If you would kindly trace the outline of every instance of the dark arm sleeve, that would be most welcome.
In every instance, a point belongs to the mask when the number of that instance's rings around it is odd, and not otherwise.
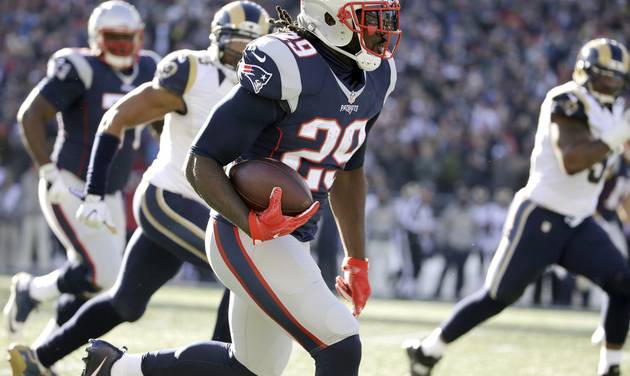
[[[200,132],[193,143],[191,153],[213,159],[224,166],[236,159],[250,148],[264,129],[268,126],[277,122],[285,115],[280,106],[279,101],[261,97],[237,85],[232,90],[214,109]]]
[[[366,126],[366,138],[362,146],[355,152],[351,158],[344,167],[344,170],[353,170],[359,168],[363,166],[369,133],[374,124],[377,120],[380,114],[380,112],[369,120]]]

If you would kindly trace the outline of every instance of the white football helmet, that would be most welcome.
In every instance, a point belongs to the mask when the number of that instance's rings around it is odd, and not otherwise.
[[[109,65],[119,70],[131,67],[136,61],[143,43],[144,29],[144,24],[136,8],[127,2],[119,0],[105,1],[94,9],[89,18],[88,25],[89,46]]]
[[[375,70],[380,66],[382,59],[392,57],[396,51],[402,36],[400,29],[400,5],[398,0],[301,0],[301,11],[298,17],[298,24],[315,35],[326,44],[337,51],[356,60],[359,67],[364,70],[369,71]],[[365,40],[365,36],[372,36],[376,33],[380,34],[386,43],[381,51],[370,48]],[[354,54],[342,48],[349,45],[356,33],[360,43],[360,50]],[[392,49],[388,48],[395,38]]]

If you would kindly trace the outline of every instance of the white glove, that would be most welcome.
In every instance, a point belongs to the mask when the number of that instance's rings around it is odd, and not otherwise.
[[[600,138],[613,152],[620,152],[624,145],[630,138],[630,112],[623,112],[623,104],[619,103],[614,104],[612,111],[593,100],[589,104],[589,110],[588,115],[591,128],[597,136],[598,133]]]
[[[68,188],[64,182],[60,172],[54,163],[47,163],[39,168],[38,170],[40,178],[46,181],[48,185],[47,194],[48,198],[52,204],[57,204],[61,201],[63,197],[69,193]]]
[[[112,233],[116,233],[116,230],[110,215],[107,205],[101,196],[89,194],[84,198],[83,202],[78,209],[76,213],[76,217],[79,221],[88,226],[94,228],[100,228],[101,225],[105,225]]]

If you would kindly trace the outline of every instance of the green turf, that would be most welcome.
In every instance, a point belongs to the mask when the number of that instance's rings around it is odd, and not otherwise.
[[[589,337],[598,319],[597,313],[512,308],[487,324],[474,331],[453,345],[445,358],[436,369],[435,376],[472,375],[492,376],[497,375],[594,375],[599,350],[589,344]],[[220,294],[218,290],[173,286],[162,289],[155,297],[145,315],[138,323],[121,325],[105,337],[116,344],[128,346],[131,353],[181,345],[207,338],[212,330],[216,307]],[[387,301],[371,300],[360,319],[363,347],[362,376],[402,376],[406,374],[407,362],[400,348],[402,340],[414,336],[424,336],[450,312],[451,304],[402,301]],[[313,375],[312,359],[298,346],[294,346],[294,351],[285,376],[302,376]],[[29,321],[25,338],[31,342],[52,313],[48,305],[35,313]],[[57,367],[60,376],[80,374],[82,364],[80,360],[83,351],[79,350],[60,362]],[[7,296],[8,279],[0,276],[0,298],[4,302]],[[5,331],[0,331],[0,346],[6,348],[8,341]],[[0,375],[10,375],[7,363],[3,361],[0,367]],[[624,372],[630,375],[630,367],[624,363]]]

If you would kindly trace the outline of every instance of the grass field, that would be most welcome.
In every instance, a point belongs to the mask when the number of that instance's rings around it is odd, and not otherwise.
[[[590,345],[589,337],[598,319],[597,313],[513,308],[456,342],[450,349],[446,358],[436,367],[435,376],[472,375],[494,376],[499,375],[555,375],[595,375],[598,349]],[[121,325],[105,337],[114,343],[128,346],[131,353],[181,345],[207,338],[211,333],[220,291],[211,289],[168,286],[156,295],[145,315],[138,323]],[[412,336],[424,336],[450,312],[451,304],[402,301],[371,300],[360,319],[363,347],[362,376],[402,376],[407,373],[407,361],[399,346],[403,340]],[[298,346],[294,346],[294,351],[285,376],[302,376],[313,375],[312,359]],[[79,375],[82,367],[81,357],[84,350],[79,350],[60,362],[56,368],[60,376]],[[50,306],[42,308],[31,317],[26,333],[26,340],[32,341],[51,315]],[[8,278],[0,276],[0,299],[4,302],[7,297]],[[10,375],[7,362],[1,361],[0,376]],[[9,342],[4,331],[0,331],[0,346],[6,348]],[[630,368],[627,361],[622,370],[630,375]]]

